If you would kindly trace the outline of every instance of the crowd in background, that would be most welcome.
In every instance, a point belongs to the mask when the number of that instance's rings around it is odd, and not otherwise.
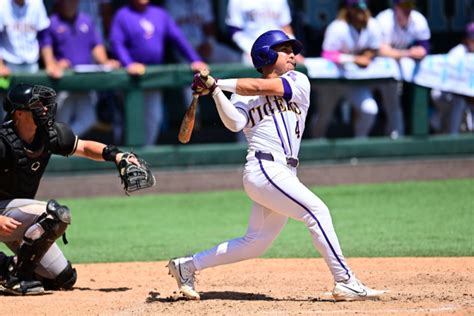
[[[378,55],[397,59],[408,57],[419,61],[432,52],[430,25],[418,9],[415,0],[392,0],[383,7],[381,1],[341,0],[337,17],[322,29],[315,31],[305,27],[296,1],[278,0],[226,0],[225,30],[218,26],[216,1],[204,0],[163,0],[159,1],[139,0],[48,0],[44,2],[32,0],[0,0],[0,77],[7,77],[16,73],[34,73],[42,69],[52,78],[61,80],[66,70],[94,64],[99,66],[98,70],[107,71],[122,67],[132,76],[144,75],[147,66],[171,63],[187,63],[194,72],[219,63],[240,63],[251,66],[250,51],[252,42],[262,33],[271,29],[280,29],[305,43],[305,49],[296,61],[303,65],[305,57],[323,57],[339,65],[352,63],[366,68]],[[306,132],[307,137],[324,137],[343,136],[366,137],[379,134],[396,138],[406,134],[406,107],[403,100],[403,83],[394,81],[384,81],[378,84],[356,85],[313,83],[314,112]],[[118,91],[59,91],[57,120],[68,123],[76,134],[84,138],[105,125],[111,128],[115,143],[121,143],[123,131],[122,117],[123,95]],[[458,133],[472,130],[474,100],[468,97],[435,90],[431,91],[432,111],[430,126],[433,133]],[[152,89],[144,91],[144,107],[145,145],[159,144],[163,132],[172,128],[167,120],[167,108],[176,104],[166,104],[164,95],[167,91]],[[461,58],[468,53],[474,53],[474,22],[467,21],[462,40],[448,53],[449,58]],[[188,105],[191,93],[188,88],[180,92]],[[344,126],[351,126],[347,135],[341,132]],[[383,126],[376,126],[380,120]]]

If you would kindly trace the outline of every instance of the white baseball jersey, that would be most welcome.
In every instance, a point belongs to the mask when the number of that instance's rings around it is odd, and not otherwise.
[[[271,152],[276,158],[293,157],[297,158],[304,129],[310,101],[310,84],[306,75],[296,71],[290,71],[281,76],[285,90],[285,97],[267,96],[242,96],[235,94],[231,97],[231,102],[246,115],[248,120],[247,125],[243,130],[248,142],[249,155],[253,156],[253,151]]]
[[[165,0],[165,7],[169,14],[172,16],[183,33],[193,46],[196,47],[205,41],[206,36],[203,32],[202,26],[214,22],[214,17],[210,2],[209,0]]]
[[[366,27],[359,32],[351,25],[345,21],[338,19],[330,23],[325,32],[323,44],[323,51],[339,51],[340,53],[351,54],[358,54],[367,49],[379,50],[380,46],[380,36],[379,27],[374,18],[370,18]]]
[[[45,29],[49,26],[49,21],[46,10],[42,1],[36,0],[25,0],[24,6],[19,6],[11,0],[0,0],[0,56],[6,61],[13,64],[36,63],[39,59],[39,44],[37,38],[37,33]]]
[[[388,9],[379,13],[376,18],[381,31],[381,43],[389,45],[396,49],[405,49],[410,47],[417,41],[422,41],[429,40],[431,36],[430,30],[426,18],[420,13],[418,11],[412,10],[410,14],[407,26],[403,28],[397,23],[393,9]]]
[[[237,28],[242,30],[244,36],[247,40],[243,43],[237,43],[243,50],[249,52],[252,44],[258,36],[267,31],[272,30],[280,30],[291,23],[291,16],[289,7],[286,0],[230,0],[227,8],[226,25]]]

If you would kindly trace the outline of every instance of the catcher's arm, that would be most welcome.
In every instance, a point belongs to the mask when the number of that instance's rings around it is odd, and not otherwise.
[[[126,192],[127,193],[150,187],[155,185],[155,179],[146,161],[138,157],[136,154],[128,152],[123,152],[115,146],[102,144],[98,142],[81,140],[79,138],[74,155],[80,156],[86,158],[99,161],[109,161],[114,162],[119,172],[119,176]]]

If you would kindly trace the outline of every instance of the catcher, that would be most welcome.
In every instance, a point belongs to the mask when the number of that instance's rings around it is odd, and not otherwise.
[[[29,295],[42,293],[46,290],[67,290],[72,288],[77,278],[76,272],[54,241],[62,236],[66,244],[65,231],[71,223],[71,213],[68,207],[53,200],[46,202],[35,200],[35,196],[43,174],[52,154],[67,156],[79,156],[98,161],[111,161],[117,165],[126,193],[153,186],[155,180],[145,161],[132,153],[122,152],[115,146],[79,139],[67,125],[55,121],[56,104],[55,100],[56,92],[48,87],[36,85],[18,84],[8,91],[3,106],[7,115],[0,129],[0,241],[4,242],[16,256],[7,256],[0,251],[0,291],[15,295]]]

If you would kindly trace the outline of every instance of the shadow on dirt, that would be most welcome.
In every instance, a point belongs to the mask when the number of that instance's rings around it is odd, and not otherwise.
[[[200,293],[200,301],[211,300],[218,300],[241,301],[273,301],[278,302],[285,301],[298,302],[296,301],[307,302],[335,302],[331,299],[325,299],[309,297],[306,299],[288,297],[284,298],[276,298],[268,296],[264,294],[229,291],[218,292],[212,291],[214,292],[204,292]],[[186,301],[187,299],[181,295],[175,292],[172,296],[164,297],[160,297],[160,293],[151,291],[145,302],[148,303],[158,302],[165,303],[171,303],[179,301]]]
[[[131,290],[132,289],[127,287],[109,288],[101,288],[95,289],[87,287],[75,287],[72,289],[82,291],[90,291],[109,292],[123,292]]]

